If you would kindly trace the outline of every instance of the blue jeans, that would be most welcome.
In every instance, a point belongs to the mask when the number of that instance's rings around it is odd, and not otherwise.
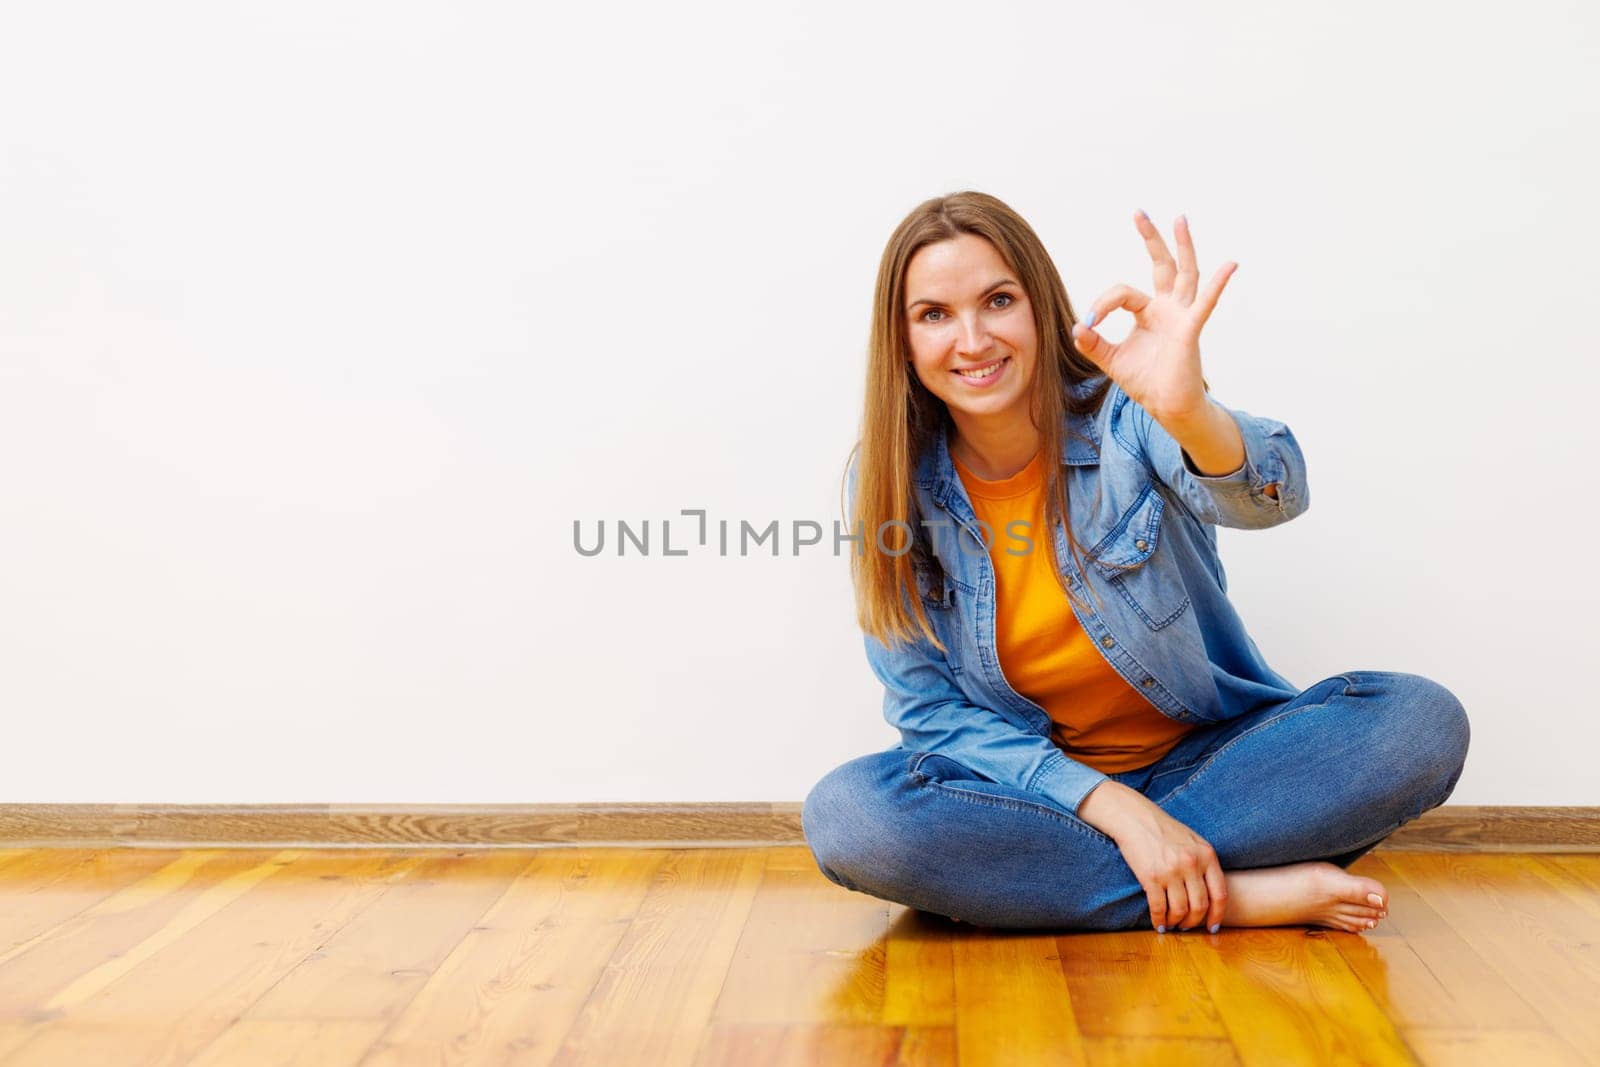
[[[1471,733],[1463,705],[1447,688],[1416,674],[1354,670],[1322,680],[1286,702],[1190,732],[1160,760],[1143,768],[1112,774],[1109,778],[1137,790],[1210,843],[1225,871],[1323,859],[1345,868],[1405,823],[1446,801],[1462,772]],[[1152,928],[1147,895],[1110,837],[1042,795],[999,784],[936,752],[909,751],[900,745],[848,761],[823,777],[809,792],[802,810],[803,834],[823,875],[844,888],[989,927],[1117,930]]]

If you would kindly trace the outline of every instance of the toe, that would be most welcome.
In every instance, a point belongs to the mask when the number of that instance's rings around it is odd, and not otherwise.
[[[1363,924],[1370,920],[1381,920],[1383,917],[1379,909],[1355,905],[1340,905],[1338,913],[1343,917]]]

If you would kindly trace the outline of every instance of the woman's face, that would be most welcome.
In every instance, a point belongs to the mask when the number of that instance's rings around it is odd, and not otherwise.
[[[924,246],[913,255],[906,272],[906,324],[912,369],[925,387],[948,405],[958,430],[982,422],[1006,427],[1014,420],[1028,421],[1028,392],[1037,359],[1038,339],[1030,300],[991,242],[976,235],[964,234]],[[961,373],[967,369],[989,371],[984,377]]]

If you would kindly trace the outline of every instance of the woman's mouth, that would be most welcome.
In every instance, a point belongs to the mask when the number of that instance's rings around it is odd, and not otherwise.
[[[969,386],[982,388],[991,384],[1001,377],[1004,369],[1011,361],[1011,357],[1008,356],[976,368],[966,369],[958,369],[951,372]]]

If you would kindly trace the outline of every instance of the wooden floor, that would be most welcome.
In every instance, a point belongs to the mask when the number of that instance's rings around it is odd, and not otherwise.
[[[40,849],[0,851],[0,1064],[684,1064],[1332,1064],[1600,1064],[1600,855],[1423,853],[1377,850],[1350,868],[1389,887],[1390,917],[1364,936],[1305,927],[1194,933],[1037,934],[978,930],[839,888],[822,877],[804,847],[653,850],[607,848],[461,851]]]

